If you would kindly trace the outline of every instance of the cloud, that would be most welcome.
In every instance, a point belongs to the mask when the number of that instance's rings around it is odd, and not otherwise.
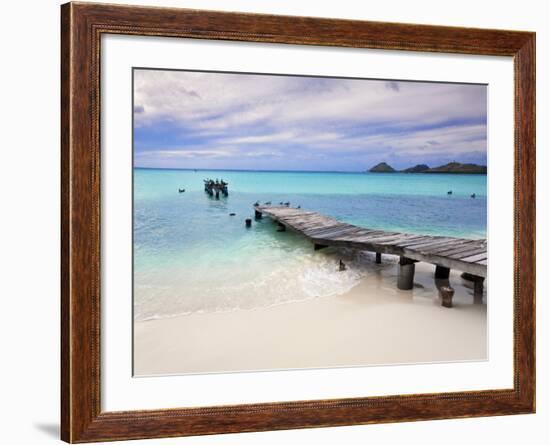
[[[236,154],[231,150],[218,149],[214,150],[197,150],[184,148],[182,149],[164,150],[164,149],[140,152],[137,156],[147,157],[152,155],[156,157],[163,158],[194,158],[198,157],[202,158],[225,157],[233,156]]]
[[[157,166],[171,158],[173,167],[206,168],[215,164],[219,168],[252,168],[246,159],[254,160],[256,168],[281,168],[362,170],[385,154],[399,168],[418,163],[434,164],[448,159],[475,162],[486,162],[486,86],[476,85],[280,76],[174,71],[135,70],[134,112],[136,160],[143,166]]]

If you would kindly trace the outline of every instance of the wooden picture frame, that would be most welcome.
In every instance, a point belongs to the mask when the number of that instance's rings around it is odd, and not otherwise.
[[[83,3],[68,3],[61,6],[61,172],[61,230],[62,234],[61,253],[61,438],[69,443],[315,427],[528,413],[535,412],[535,33],[523,32],[281,16]],[[515,73],[514,309],[514,389],[322,400],[125,412],[102,412],[100,401],[100,304],[100,111],[100,39],[103,34],[118,34],[346,47],[506,56],[513,56]]]

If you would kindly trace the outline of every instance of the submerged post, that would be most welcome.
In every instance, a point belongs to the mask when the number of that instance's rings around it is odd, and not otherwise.
[[[449,286],[441,286],[440,288],[439,286],[439,291],[442,301],[442,306],[449,308],[452,308],[452,300],[455,292],[453,288]]]
[[[261,219],[262,217],[262,212],[258,211],[260,210],[255,209],[255,219]]]
[[[248,229],[249,227],[250,229],[252,222],[251,218],[247,218],[245,221],[245,225]]]
[[[415,260],[405,257],[401,256],[399,262],[399,269],[397,287],[401,290],[409,290],[413,288],[415,267]]]
[[[376,264],[381,264],[382,260],[381,253],[377,252],[376,253],[376,261],[375,259]]]

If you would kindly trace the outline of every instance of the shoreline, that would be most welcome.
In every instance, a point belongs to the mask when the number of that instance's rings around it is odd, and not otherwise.
[[[474,301],[471,283],[463,280],[458,272],[451,272],[451,282],[456,291],[452,309],[442,308],[433,277],[433,265],[418,263],[414,289],[410,291],[398,291],[395,286],[397,270],[395,263],[388,263],[382,267],[375,268],[352,289],[338,296],[323,297],[251,309],[200,313],[134,322],[134,376],[320,368],[355,366],[370,366],[459,361],[485,360],[487,356],[485,296],[481,301]]]

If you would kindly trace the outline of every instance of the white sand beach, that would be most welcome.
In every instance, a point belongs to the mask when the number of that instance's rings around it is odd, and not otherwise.
[[[434,266],[422,263],[416,264],[415,287],[410,291],[399,291],[396,286],[397,267],[394,260],[385,259],[382,265],[372,265],[373,271],[352,289],[343,295],[282,304],[264,308],[223,312],[199,313],[163,319],[134,322],[134,372],[136,376],[307,368],[337,367],[435,362],[482,360],[487,358],[486,324],[486,301],[474,301],[471,283],[463,280],[458,272],[452,271],[450,281],[456,292],[451,310],[441,306],[433,276]]]

